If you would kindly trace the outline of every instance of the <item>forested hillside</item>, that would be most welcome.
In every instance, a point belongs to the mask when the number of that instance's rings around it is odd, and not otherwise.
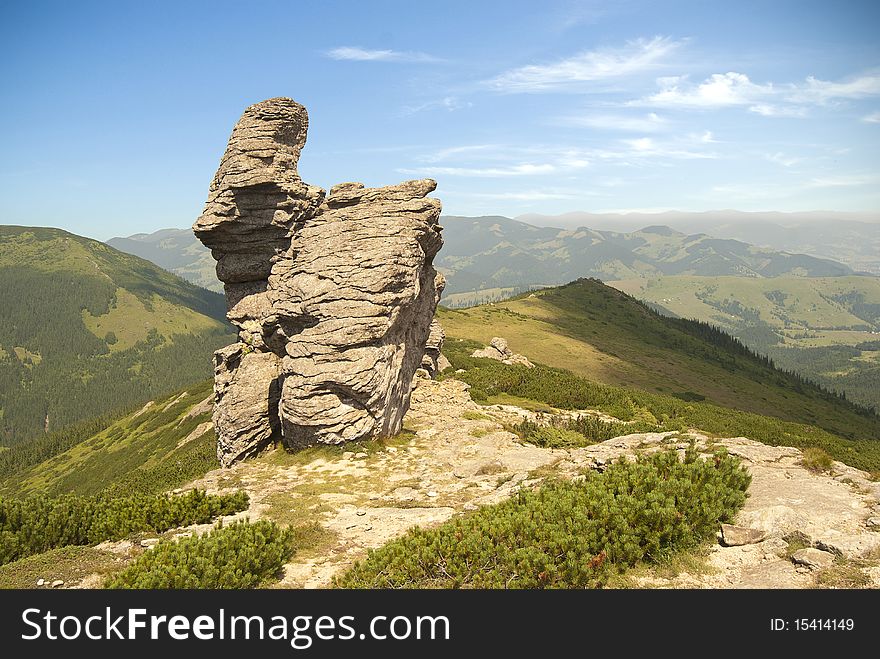
[[[7,445],[113,411],[132,407],[211,375],[211,353],[231,340],[222,296],[193,285],[140,258],[125,254],[104,244],[55,229],[5,226],[0,227],[0,370],[0,445]]]
[[[494,336],[505,336],[513,351],[524,354],[533,361],[568,370],[596,382],[618,386],[627,386],[696,403],[703,401],[734,410],[740,410],[816,426],[846,439],[880,439],[880,417],[795,375],[777,370],[769,359],[758,356],[735,339],[708,324],[663,317],[627,295],[596,280],[580,280],[565,286],[529,293],[508,301],[464,310],[442,310],[438,315],[447,333],[447,341],[464,338],[486,344]]]

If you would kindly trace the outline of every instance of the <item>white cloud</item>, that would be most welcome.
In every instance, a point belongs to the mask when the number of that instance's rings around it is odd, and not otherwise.
[[[682,42],[659,36],[649,40],[641,39],[629,42],[622,48],[608,48],[586,51],[572,57],[549,64],[524,66],[507,71],[488,81],[489,87],[501,92],[538,92],[568,87],[574,84],[594,81],[630,75],[656,68],[664,58],[680,46]]]
[[[767,117],[777,117],[798,118],[806,116],[807,112],[807,108],[789,105],[785,106],[775,105],[764,103],[758,103],[749,107],[749,111]]]
[[[659,92],[627,104],[633,106],[670,107],[694,109],[702,109],[746,106],[750,112],[769,117],[804,117],[809,106],[824,105],[838,99],[861,99],[880,95],[880,73],[867,73],[838,82],[821,80],[811,76],[802,83],[758,84],[750,80],[746,74],[737,72],[715,73],[699,84],[689,83],[686,76],[658,78]]]
[[[389,50],[374,50],[357,47],[346,47],[339,47],[326,51],[325,55],[330,58],[335,60],[350,61],[387,61],[406,62],[434,62],[441,60],[425,53],[417,52],[408,52]]]
[[[880,124],[880,112],[874,112],[862,118],[862,121],[868,123],[876,123]]]
[[[790,167],[804,160],[803,158],[788,156],[780,152],[770,154],[765,154],[764,158],[769,161],[786,167]]]
[[[773,93],[772,85],[758,85],[752,82],[745,73],[729,72],[722,74],[714,74],[698,85],[688,85],[685,77],[672,77],[660,78],[657,82],[661,88],[659,92],[633,104],[669,107],[709,108],[752,104],[757,99]]]
[[[713,159],[718,158],[717,154],[688,148],[700,144],[712,143],[711,132],[707,131],[701,135],[691,135],[684,139],[674,140],[661,143],[649,137],[644,137],[636,139],[626,139],[621,141],[627,148],[620,151],[606,150],[601,157],[605,159],[641,160],[645,158],[676,159]],[[709,141],[705,140],[708,135]]]
[[[610,115],[597,115],[571,116],[560,118],[557,122],[568,125],[626,132],[655,132],[665,129],[668,124],[667,120],[652,112],[646,115],[640,116]]]

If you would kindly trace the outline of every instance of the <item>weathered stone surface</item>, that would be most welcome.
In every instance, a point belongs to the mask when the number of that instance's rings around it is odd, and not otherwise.
[[[439,322],[435,319],[431,323],[429,335],[425,347],[425,353],[422,359],[421,367],[427,371],[430,377],[434,377],[441,372],[450,366],[449,362],[441,353],[442,348],[445,337],[445,333]]]
[[[269,443],[279,427],[277,408],[280,393],[279,378],[281,359],[272,352],[257,351],[242,343],[237,343],[215,352],[215,404],[213,416],[214,427],[218,438],[218,457],[224,466],[243,458],[254,455]]]
[[[289,247],[288,233],[296,223],[301,223],[313,215],[323,199],[323,189],[302,183],[297,171],[298,155],[305,144],[308,125],[308,116],[305,108],[290,99],[276,98],[249,106],[235,126],[217,172],[211,184],[205,209],[193,227],[195,234],[212,252],[217,262],[217,277],[227,285],[227,292],[238,292],[237,284],[265,281],[271,271],[271,258]]]
[[[740,546],[754,544],[762,541],[765,537],[765,533],[759,530],[727,524],[721,524],[722,543],[728,547]]]
[[[215,424],[218,437],[218,454],[224,467],[257,452],[276,435],[295,448],[316,443],[336,443],[398,432],[408,405],[413,375],[423,360],[433,315],[445,281],[431,263],[442,245],[439,200],[426,196],[437,187],[433,180],[416,180],[382,188],[366,188],[357,182],[335,185],[325,199],[324,190],[304,183],[297,174],[297,161],[306,139],[308,120],[305,109],[290,99],[278,98],[249,107],[235,127],[211,187],[206,207],[192,229],[217,259],[217,275],[225,284],[229,319],[238,329],[240,342],[215,353]]]
[[[471,357],[495,359],[509,365],[522,365],[532,369],[534,366],[525,356],[513,353],[505,339],[501,337],[494,337],[487,348],[476,350],[472,353]]]
[[[816,570],[828,567],[834,562],[834,554],[814,548],[806,548],[797,551],[792,554],[792,561],[797,564],[810,568],[812,570]]]
[[[274,265],[267,290],[276,317],[264,323],[264,335],[285,337],[282,396],[279,410],[285,442],[297,447],[317,443],[336,443],[398,432],[408,406],[413,375],[420,364],[443,282],[431,264],[442,243],[438,224],[440,201],[425,196],[437,186],[432,180],[421,180],[373,190],[351,182],[334,187],[318,214],[293,236],[289,251]]]

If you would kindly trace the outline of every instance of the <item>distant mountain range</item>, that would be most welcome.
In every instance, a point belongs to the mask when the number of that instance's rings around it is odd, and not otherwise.
[[[855,270],[880,275],[880,213],[820,211],[786,213],[780,212],[747,212],[731,210],[702,212],[627,213],[623,214],[578,212],[552,216],[533,214],[518,216],[518,220],[540,226],[559,226],[565,228],[584,226],[615,231],[632,231],[646,226],[661,224],[688,234],[703,233],[719,238],[735,239],[761,247],[831,259],[846,264]]]
[[[616,280],[659,275],[681,275],[771,277],[783,275],[814,276],[840,276],[854,273],[848,266],[829,260],[806,255],[761,249],[737,240],[713,238],[705,234],[686,234],[661,225],[650,226],[630,233],[585,228],[565,229],[540,227],[503,217],[482,217],[476,218],[445,216],[443,220],[445,244],[437,263],[448,279],[447,293],[457,293],[503,287],[523,287],[566,283],[582,277],[593,277],[604,280]]]
[[[107,244],[119,250],[148,260],[196,285],[218,292],[223,292],[223,287],[215,275],[215,262],[209,250],[198,241],[190,229],[164,229],[149,234],[141,233],[126,237],[118,237],[108,240]]]
[[[688,233],[657,223],[629,232],[579,226],[571,229],[543,226],[499,216],[475,217],[442,216],[445,244],[435,263],[447,277],[446,297],[457,294],[502,289],[522,290],[532,287],[561,284],[583,277],[617,280],[648,276],[673,275],[772,277],[786,275],[818,277],[831,277],[855,274],[852,265],[814,255],[831,251],[830,245],[839,244],[838,253],[847,245],[858,245],[859,254],[850,254],[851,261],[870,271],[874,266],[870,251],[872,230],[875,234],[880,225],[849,221],[839,226],[847,231],[845,238],[833,238],[836,224],[814,223],[803,229],[791,229],[751,218],[751,214],[731,217],[680,214],[640,215],[647,224],[660,218],[680,223],[686,220],[695,226],[714,223],[719,233],[715,237],[702,233]],[[110,246],[149,260],[200,286],[219,291],[223,288],[214,275],[214,260],[188,229],[165,229],[158,232],[108,240]],[[569,226],[574,219],[594,220],[601,226],[610,224],[607,215],[573,214],[556,218]],[[774,245],[773,249],[758,247],[734,236],[751,236]],[[636,221],[628,215],[615,216],[621,223]],[[803,245],[806,255],[787,245]],[[880,273],[880,251],[873,254]],[[547,218],[532,215],[535,221],[546,223]]]

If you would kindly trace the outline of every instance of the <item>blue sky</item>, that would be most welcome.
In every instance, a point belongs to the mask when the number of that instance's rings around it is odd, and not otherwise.
[[[410,178],[434,177],[446,213],[467,215],[639,210],[880,210],[880,2],[553,1],[535,2],[121,2],[6,2],[0,10],[0,140],[0,223],[48,225],[99,238],[191,224],[200,212],[231,128],[247,105],[272,96],[289,96],[306,105],[310,114],[309,140],[299,165],[303,179],[326,188],[348,179],[379,186]]]

